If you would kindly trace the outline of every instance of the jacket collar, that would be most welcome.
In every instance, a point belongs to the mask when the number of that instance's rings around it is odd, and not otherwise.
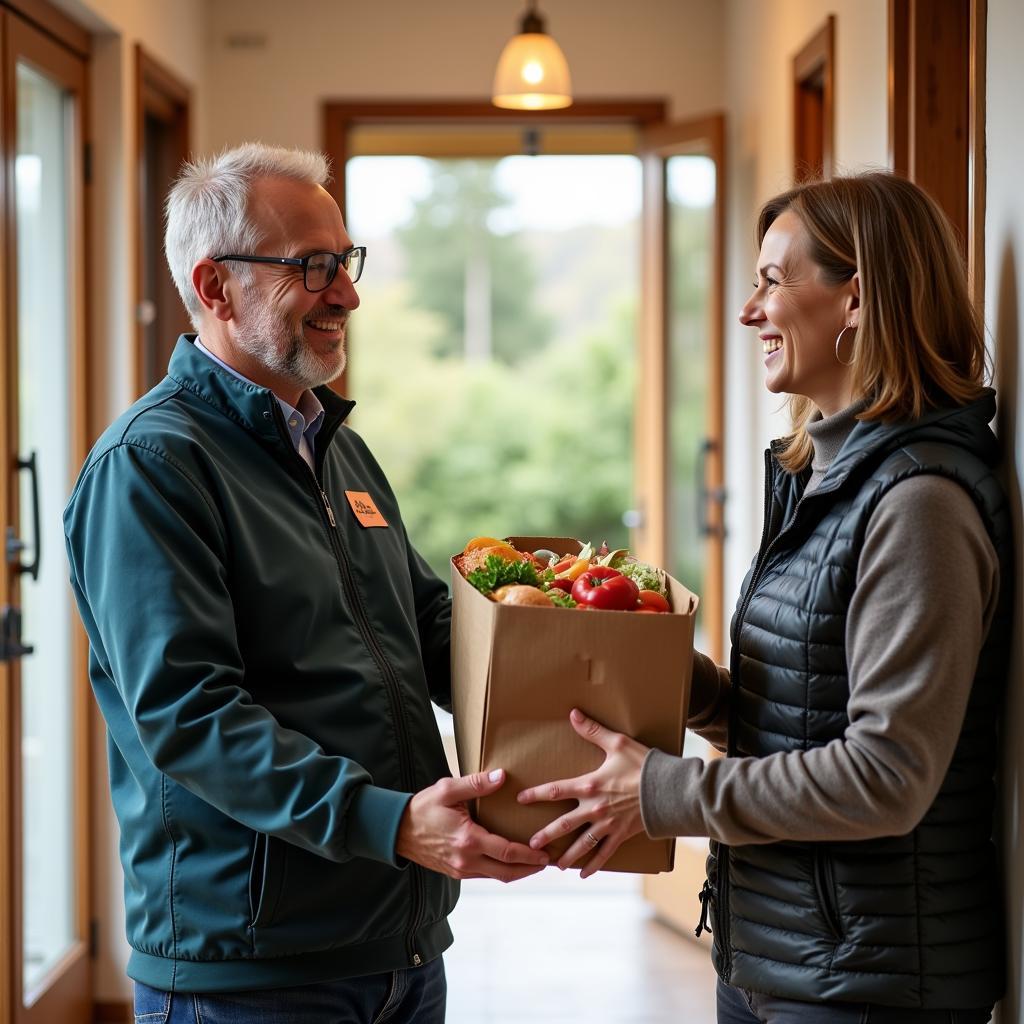
[[[180,385],[235,422],[269,442],[285,441],[278,426],[277,401],[271,390],[243,380],[227,372],[195,347],[196,334],[182,334],[177,341],[169,363],[168,376]],[[356,403],[340,397],[330,387],[322,386],[312,390],[325,409],[324,422],[318,436],[318,448],[326,445]]]
[[[875,462],[877,456],[893,451],[910,442],[935,442],[969,449],[990,467],[998,462],[999,444],[987,424],[994,418],[996,410],[995,392],[987,387],[978,399],[963,406],[935,408],[927,411],[916,420],[887,424],[876,421],[858,420],[814,493],[823,494],[837,490],[865,464]],[[785,443],[777,440],[772,442],[771,451],[777,457]],[[786,473],[778,473],[777,485],[785,486],[784,479],[793,477]]]

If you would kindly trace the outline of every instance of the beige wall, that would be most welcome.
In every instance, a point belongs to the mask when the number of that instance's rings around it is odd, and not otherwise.
[[[210,84],[215,97],[203,143],[209,149],[253,138],[284,145],[315,146],[320,144],[320,106],[322,99],[368,99],[487,98],[500,49],[514,32],[525,5],[518,0],[446,0],[429,4],[418,0],[375,0],[369,3],[326,3],[315,0],[220,0],[212,7]],[[719,4],[673,0],[556,0],[542,6],[551,32],[566,52],[577,97],[666,97],[677,117],[717,109],[722,102],[721,17]],[[230,36],[265,36],[263,47],[240,49],[227,45]]]
[[[999,431],[1008,452],[1006,477],[1016,526],[1016,620],[1014,650],[1004,724],[1004,770],[1002,782],[1002,827],[1007,890],[1010,988],[997,1019],[1003,1024],[1024,1024],[1024,995],[1022,989],[1024,906],[1024,741],[1021,728],[1024,718],[1022,635],[1024,631],[1024,537],[1022,533],[1021,482],[1024,478],[1024,417],[1021,410],[1024,381],[1020,352],[1024,331],[1024,199],[1021,192],[1021,169],[1024,165],[1024,143],[1020,129],[1020,98],[1024,91],[1024,70],[1019,49],[1024,38],[1024,9],[1019,0],[988,0],[987,149],[986,279],[986,322],[995,353],[996,383],[1000,398]]]

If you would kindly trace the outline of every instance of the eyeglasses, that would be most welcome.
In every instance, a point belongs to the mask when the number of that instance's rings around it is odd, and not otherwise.
[[[339,267],[343,267],[353,284],[360,279],[365,262],[366,254],[366,246],[354,246],[340,253],[316,252],[301,258],[237,255],[225,255],[213,258],[214,262],[237,261],[251,263],[261,263],[301,267],[303,271],[305,289],[310,292],[319,292],[328,288],[335,278]]]

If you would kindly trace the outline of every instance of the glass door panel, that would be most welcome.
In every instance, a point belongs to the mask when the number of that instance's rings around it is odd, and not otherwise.
[[[60,514],[67,499],[72,471],[70,447],[72,399],[69,380],[70,316],[75,306],[69,271],[68,160],[71,100],[62,86],[21,61],[16,67],[17,143],[15,166],[19,465],[23,466],[20,494],[21,534],[28,546],[21,559],[37,570],[21,576],[22,635],[34,651],[21,660],[23,988],[30,994],[75,942],[74,816],[72,798],[74,761],[73,716],[72,610],[64,557]],[[27,528],[37,523],[41,533],[26,536]]]
[[[704,595],[705,561],[703,524],[705,512],[700,501],[704,481],[697,475],[702,468],[708,413],[708,342],[709,296],[715,190],[715,167],[710,158],[693,154],[668,157],[666,191],[668,211],[668,360],[669,530],[670,571],[696,593]],[[704,650],[703,609],[698,611],[696,647]]]
[[[5,468],[4,534],[8,574],[2,596],[6,639],[2,652],[10,678],[10,713],[3,723],[11,814],[2,826],[10,831],[12,920],[4,924],[13,954],[9,1002],[0,998],[14,1024],[85,1024],[92,1012],[88,941],[88,813],[87,702],[83,641],[67,576],[61,515],[86,447],[84,349],[84,202],[81,113],[84,105],[86,59],[7,10],[2,10],[3,45],[2,76],[5,217],[2,237],[6,290],[1,334],[4,430],[0,435],[0,457]]]

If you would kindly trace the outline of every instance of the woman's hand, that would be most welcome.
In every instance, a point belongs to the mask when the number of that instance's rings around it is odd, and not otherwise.
[[[576,799],[578,806],[550,823],[532,837],[529,846],[540,850],[555,839],[580,829],[585,829],[556,863],[563,870],[592,854],[580,876],[585,879],[601,868],[625,840],[643,831],[640,809],[640,782],[641,770],[649,748],[622,734],[611,731],[574,708],[569,716],[572,726],[580,736],[602,749],[606,756],[602,765],[592,772],[574,779],[551,782],[518,793],[519,803],[530,803]]]

